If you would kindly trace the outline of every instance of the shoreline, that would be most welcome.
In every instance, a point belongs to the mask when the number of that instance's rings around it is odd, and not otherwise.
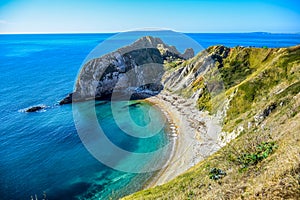
[[[170,132],[172,132],[170,126],[176,127],[176,136],[172,133],[169,137],[175,140],[170,156],[166,162],[166,167],[156,172],[146,183],[142,188],[145,189],[159,185],[161,185],[173,179],[179,175],[185,172],[190,168],[194,166],[206,157],[217,151],[217,150],[221,148],[220,142],[218,136],[221,132],[221,127],[218,122],[217,118],[208,115],[208,113],[199,111],[192,99],[184,99],[183,97],[164,91],[162,91],[159,95],[142,100],[158,107],[166,118],[169,124]]]
[[[167,166],[155,172],[154,173],[146,182],[143,186],[141,190],[146,189],[155,186],[155,184],[158,180],[158,179],[168,168],[169,163],[171,163],[175,154],[176,154],[177,147],[178,141],[177,143],[178,135],[178,131],[176,125],[173,120],[170,113],[164,108],[163,109],[162,105],[157,103],[152,100],[146,99],[140,101],[145,102],[152,105],[153,106],[157,107],[158,111],[159,109],[161,113],[166,119],[166,122],[168,125],[166,133],[167,133],[170,140],[173,140],[172,149],[171,149],[169,157],[167,158],[165,163],[164,166]]]

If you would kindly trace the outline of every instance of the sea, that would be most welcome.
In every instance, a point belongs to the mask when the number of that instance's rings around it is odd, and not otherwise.
[[[121,158],[113,165],[101,162],[86,146],[78,132],[75,119],[72,105],[59,106],[58,102],[73,90],[76,78],[82,66],[93,49],[106,40],[117,35],[113,33],[94,34],[4,34],[0,35],[0,118],[0,200],[14,200],[47,199],[51,200],[62,199],[116,199],[142,189],[156,172],[154,171],[139,173],[114,166],[132,166],[137,165],[133,159]],[[159,109],[146,102],[124,102],[118,104],[119,113],[123,113],[122,109],[129,110],[131,118],[124,117],[122,123],[126,124],[131,120],[143,127],[150,123],[149,116],[149,109],[153,118],[158,120],[154,123],[162,127],[155,135],[148,138],[140,138],[127,135],[116,121],[109,102],[96,102],[95,107],[97,120],[107,136],[114,144],[127,151],[141,153],[154,151],[171,142],[163,114]],[[266,47],[288,47],[300,44],[300,34],[243,33],[210,34],[206,33],[186,33],[185,35],[198,43],[204,48],[214,45]],[[37,105],[44,105],[46,109],[33,113],[25,113],[24,109]],[[142,131],[151,135],[152,128],[148,127]],[[110,154],[110,149],[105,149],[106,156],[114,156]],[[127,43],[123,41],[112,48],[116,48]],[[88,135],[90,130],[83,133]],[[105,53],[112,49],[105,49]]]

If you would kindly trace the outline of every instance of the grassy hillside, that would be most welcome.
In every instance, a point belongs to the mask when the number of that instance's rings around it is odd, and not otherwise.
[[[240,130],[238,137],[233,140],[220,150],[195,166],[185,173],[164,185],[138,192],[124,199],[299,199],[300,195],[300,93],[300,46],[289,48],[274,49],[260,48],[246,48],[238,47],[223,51],[226,55],[213,54],[212,58],[215,62],[215,68],[210,70],[210,74],[218,71],[218,76],[222,78],[228,105],[224,119],[223,131],[229,132]],[[198,76],[186,90],[181,92],[187,94],[192,92],[201,91],[197,100],[199,109],[211,110],[213,102],[219,98],[219,94],[211,95],[206,79],[207,74]],[[208,48],[208,53],[220,51],[220,46]]]

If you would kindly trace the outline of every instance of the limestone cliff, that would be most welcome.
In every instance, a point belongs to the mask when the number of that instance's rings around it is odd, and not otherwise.
[[[112,93],[119,98],[130,96],[131,99],[148,97],[156,94],[163,89],[161,82],[161,78],[164,73],[163,62],[171,62],[178,59],[185,60],[194,56],[192,49],[187,49],[183,54],[179,53],[175,47],[165,44],[161,39],[148,36],[141,38],[130,45],[119,49],[114,52],[105,55],[99,58],[94,59],[86,63],[82,68],[76,83],[75,91],[60,102],[60,104],[64,104],[71,103],[72,101],[81,101],[91,99],[98,99],[111,98]]]

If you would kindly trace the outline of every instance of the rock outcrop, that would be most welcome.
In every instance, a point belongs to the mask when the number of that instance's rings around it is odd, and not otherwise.
[[[26,109],[25,112],[36,112],[45,108],[47,106],[33,106],[31,107]]]
[[[92,99],[112,99],[112,95],[115,98],[134,99],[145,98],[159,93],[163,88],[161,81],[161,79],[164,73],[163,62],[171,62],[178,59],[185,60],[193,56],[193,49],[187,49],[183,55],[173,46],[166,45],[161,39],[148,36],[141,38],[132,44],[128,46],[121,48],[114,52],[105,55],[99,58],[94,59],[86,63],[82,68],[76,83],[75,91],[62,100],[60,101],[60,105],[70,103],[73,101],[82,101]]]
[[[172,91],[187,90],[192,88],[195,81],[209,70],[215,67],[217,63],[222,66],[222,61],[227,57],[230,50],[230,48],[223,46],[215,46],[209,48],[205,51],[200,52],[200,53],[191,59],[186,63],[182,63],[180,67],[169,75],[165,80],[164,84],[168,89]],[[185,51],[186,56],[191,53],[189,49]]]
[[[194,57],[194,50],[191,48],[187,48],[189,49],[186,49],[184,53],[183,52],[182,56],[184,59],[189,59],[193,57]]]

